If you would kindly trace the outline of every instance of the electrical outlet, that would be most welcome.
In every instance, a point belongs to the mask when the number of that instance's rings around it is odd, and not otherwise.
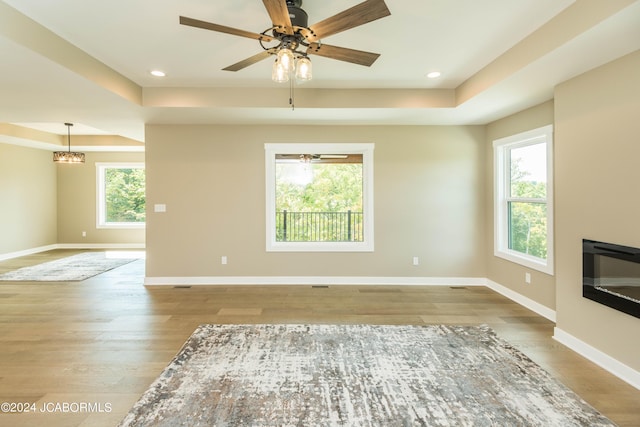
[[[415,256],[414,255],[412,262],[414,266],[420,265],[419,264],[419,257]]]
[[[528,272],[526,272],[525,275],[525,283],[530,284],[531,282],[531,274]]]
[[[227,256],[222,256],[221,259],[221,264],[226,265],[228,262]]]
[[[82,237],[86,237],[87,236],[87,232],[86,231],[82,231]]]

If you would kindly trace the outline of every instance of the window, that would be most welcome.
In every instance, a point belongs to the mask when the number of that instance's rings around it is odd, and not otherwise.
[[[523,265],[553,275],[553,229],[552,126],[547,126],[494,141],[495,222],[494,251],[495,255]]]
[[[145,224],[145,172],[143,163],[97,163],[97,228],[143,228]]]
[[[373,144],[265,144],[266,178],[266,246],[268,251],[373,251]]]

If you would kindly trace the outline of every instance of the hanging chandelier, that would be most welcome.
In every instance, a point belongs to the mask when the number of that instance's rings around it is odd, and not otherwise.
[[[65,123],[65,126],[67,126],[68,134],[68,151],[57,151],[53,152],[53,161],[57,163],[85,163],[85,154],[81,152],[72,152],[70,148],[70,128],[74,125],[71,123]]]

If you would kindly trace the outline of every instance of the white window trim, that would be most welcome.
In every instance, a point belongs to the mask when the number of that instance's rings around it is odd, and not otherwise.
[[[118,168],[124,169],[129,168],[134,168],[145,169],[145,163],[141,162],[96,162],[96,228],[101,229],[143,229],[146,227],[146,223],[134,223],[130,222],[118,223],[113,222],[107,223],[105,216],[106,212],[105,203],[105,192],[104,173],[105,169]]]
[[[494,157],[494,255],[529,268],[552,275],[554,274],[554,259],[553,186],[553,126],[549,125],[493,141]],[[506,150],[536,144],[546,142],[547,166],[547,195],[546,199],[547,211],[547,260],[508,249],[508,216],[506,199],[509,192],[510,168],[506,168]]]
[[[273,252],[372,252],[374,248],[373,171],[373,157],[374,143],[294,143],[278,144],[266,143],[265,147],[266,217],[266,251]],[[275,197],[275,154],[298,154],[301,153],[326,154],[363,154],[363,208],[364,242],[276,242],[275,217],[276,204]]]

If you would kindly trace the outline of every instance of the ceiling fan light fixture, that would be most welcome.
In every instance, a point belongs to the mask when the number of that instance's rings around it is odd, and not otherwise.
[[[289,81],[289,71],[284,67],[283,67],[281,62],[277,58],[273,65],[272,70],[272,81],[279,83],[283,83]]]
[[[284,68],[288,72],[292,72],[294,68],[294,63],[295,61],[293,52],[287,47],[283,47],[278,50],[277,57],[278,62],[282,65],[279,65]]]
[[[312,80],[312,65],[310,60],[307,56],[302,56],[297,60],[296,69],[296,80],[300,82],[304,82]]]
[[[293,81],[294,76],[301,82],[311,80],[311,64],[307,57],[308,53],[364,66],[371,66],[381,54],[322,44],[321,39],[360,26],[387,16],[391,14],[384,0],[366,0],[312,25],[308,26],[308,15],[301,7],[304,0],[262,0],[271,21],[271,26],[261,33],[256,33],[183,16],[179,17],[179,24],[257,40],[264,51],[224,68],[225,71],[239,71],[272,55],[277,55],[278,59],[272,70],[272,79],[277,82]],[[296,67],[296,61],[302,62]]]
[[[56,163],[70,163],[72,164],[85,163],[85,154],[81,152],[72,152],[70,149],[70,129],[73,124],[71,123],[65,123],[65,126],[67,126],[68,132],[68,151],[57,151],[53,152],[53,161]]]

